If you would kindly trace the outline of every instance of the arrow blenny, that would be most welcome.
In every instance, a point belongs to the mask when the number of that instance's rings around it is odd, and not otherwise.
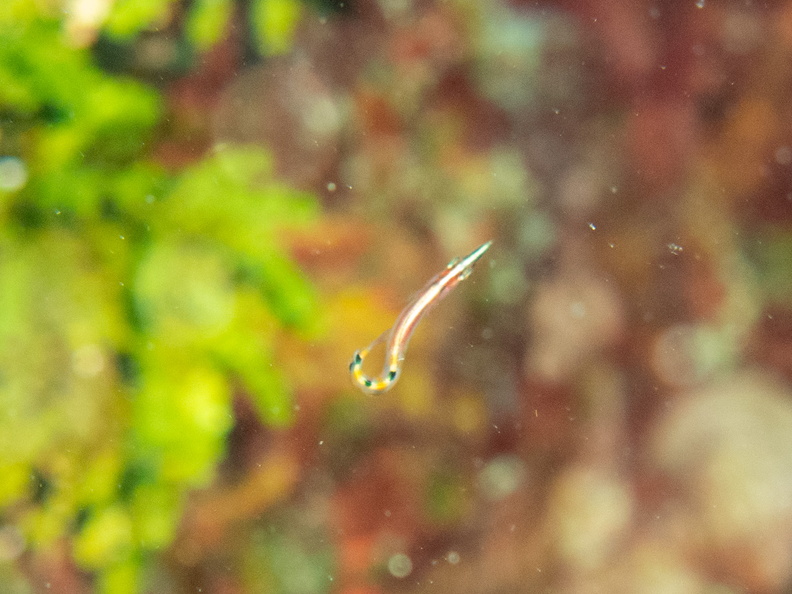
[[[367,394],[381,394],[391,389],[399,377],[409,341],[419,322],[426,313],[456,287],[458,283],[469,277],[475,264],[491,246],[492,241],[488,241],[463,258],[454,258],[446,268],[430,280],[424,288],[400,314],[392,328],[386,331],[365,348],[355,352],[349,368],[353,383]],[[382,372],[377,378],[370,378],[362,372],[363,361],[373,348],[382,342],[386,342],[386,356]]]

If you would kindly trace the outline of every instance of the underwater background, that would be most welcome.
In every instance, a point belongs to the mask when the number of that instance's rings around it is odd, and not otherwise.
[[[723,594],[792,592],[792,1],[772,0],[3,0],[0,4],[0,593],[368,594],[399,593]],[[394,389],[373,397],[356,390],[348,373],[353,354],[388,329],[429,278],[488,240],[493,242],[471,276],[421,321]]]

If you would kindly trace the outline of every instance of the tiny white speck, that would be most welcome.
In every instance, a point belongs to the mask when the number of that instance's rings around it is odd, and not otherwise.
[[[588,225],[591,230],[596,230],[596,226],[593,222],[589,222],[589,224]]]
[[[704,8],[705,4],[705,0],[696,0],[695,5],[696,7],[700,9]]]
[[[455,551],[450,551],[447,555],[447,559],[450,564],[455,565],[459,563],[460,561],[460,554]]]
[[[333,182],[329,182],[327,185],[327,189],[329,192],[333,192],[335,191],[337,187],[335,183]]]

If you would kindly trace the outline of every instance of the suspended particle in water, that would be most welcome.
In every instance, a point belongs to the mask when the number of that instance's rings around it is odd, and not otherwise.
[[[501,455],[494,458],[485,465],[478,477],[479,486],[484,496],[493,501],[499,501],[515,492],[524,481],[526,474],[525,465],[517,456]]]
[[[397,578],[402,578],[406,577],[411,573],[413,568],[411,559],[405,554],[399,553],[390,557],[388,561],[388,569],[391,574],[392,575]]]
[[[787,146],[781,146],[776,150],[774,155],[776,163],[780,165],[784,166],[792,164],[792,149]]]
[[[28,171],[24,162],[20,159],[16,157],[0,157],[0,190],[11,191],[15,191],[19,190],[25,186],[28,179]]]

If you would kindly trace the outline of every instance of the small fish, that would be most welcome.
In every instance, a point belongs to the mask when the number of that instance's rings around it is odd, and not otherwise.
[[[353,383],[367,394],[381,394],[391,389],[399,377],[409,341],[422,317],[435,305],[441,301],[458,283],[466,279],[472,272],[475,264],[491,246],[492,241],[487,241],[466,257],[453,259],[444,270],[429,281],[425,287],[417,296],[400,314],[393,327],[382,334],[368,346],[355,352],[349,368]],[[362,369],[363,361],[373,348],[383,342],[387,342],[385,363],[381,374],[376,378],[370,378],[363,374]]]

